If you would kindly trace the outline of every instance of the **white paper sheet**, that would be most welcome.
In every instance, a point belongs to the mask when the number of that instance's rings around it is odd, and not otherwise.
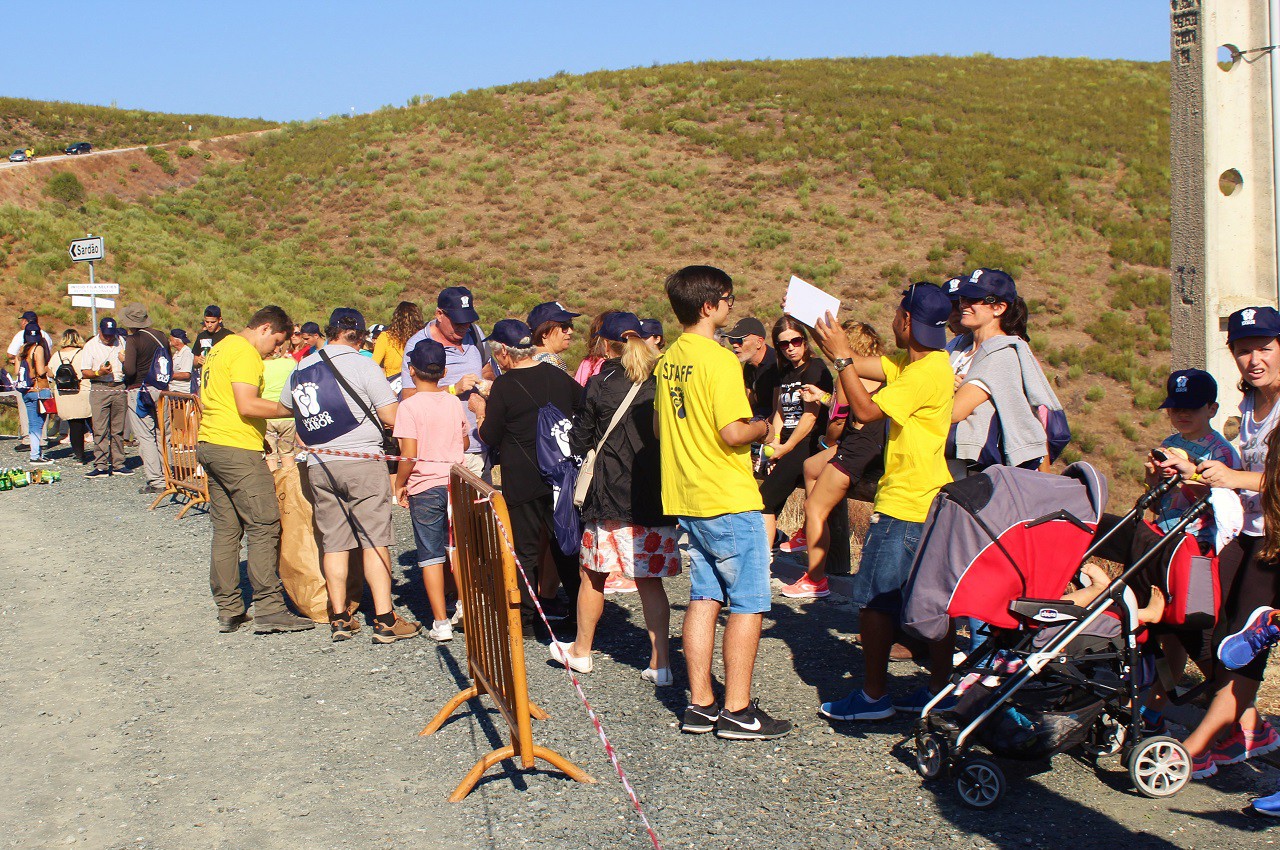
[[[840,303],[839,299],[795,276],[791,276],[784,303],[784,312],[812,328],[816,326],[818,320],[830,312],[834,318],[838,318]]]

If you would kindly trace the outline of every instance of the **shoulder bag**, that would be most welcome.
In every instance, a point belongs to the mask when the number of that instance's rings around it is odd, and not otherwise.
[[[333,364],[326,351],[322,348],[317,352],[322,360],[330,370],[345,393],[354,400],[371,423],[378,428],[381,438],[381,447],[384,454],[391,455],[399,455],[399,445],[397,440],[360,396],[353,390]]]
[[[643,382],[633,384],[610,421],[604,433],[595,447],[587,453],[579,470],[573,493],[573,504],[580,509],[584,504],[594,476],[594,468],[597,456],[612,432],[629,410],[641,387]]]

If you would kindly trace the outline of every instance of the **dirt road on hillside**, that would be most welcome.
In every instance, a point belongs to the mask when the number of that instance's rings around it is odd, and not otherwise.
[[[49,163],[55,163],[67,160],[83,160],[93,157],[108,156],[133,151],[145,150],[146,144],[122,148],[94,150],[87,154],[68,154],[42,155],[30,162],[8,162],[6,153],[0,163],[0,170]],[[205,139],[173,140],[159,143],[154,146],[161,147],[183,144],[198,144],[202,142],[217,142],[240,138],[246,138],[267,133],[278,132],[278,128],[268,129]]]

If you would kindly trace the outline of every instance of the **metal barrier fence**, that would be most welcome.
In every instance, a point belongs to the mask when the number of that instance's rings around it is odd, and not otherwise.
[[[578,782],[595,783],[594,779],[556,752],[533,743],[531,717],[546,720],[549,715],[529,700],[515,559],[507,533],[510,522],[503,495],[460,465],[453,465],[450,478],[450,499],[457,556],[457,581],[463,612],[468,668],[473,683],[450,700],[420,734],[429,735],[437,731],[457,708],[467,701],[484,694],[491,697],[510,729],[512,743],[486,754],[469,771],[448,799],[453,802],[464,800],[487,769],[504,760],[519,757],[522,768],[531,769],[539,757]]]
[[[166,391],[159,394],[157,433],[163,436],[161,457],[165,484],[165,489],[149,507],[152,511],[167,497],[186,497],[188,501],[175,517],[180,520],[191,507],[209,502],[208,481],[196,457],[196,447],[202,412],[201,400],[195,395]]]

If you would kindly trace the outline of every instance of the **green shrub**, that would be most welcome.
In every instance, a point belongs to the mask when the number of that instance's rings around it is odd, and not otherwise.
[[[54,200],[69,206],[80,205],[85,199],[86,193],[83,185],[75,175],[69,172],[57,171],[47,181],[43,193]]]
[[[1100,385],[1094,384],[1086,391],[1085,398],[1087,401],[1094,402],[1100,401],[1105,395],[1105,389]]]
[[[147,146],[145,150],[146,155],[166,174],[171,175],[177,174],[178,170],[170,158],[168,153],[164,149],[152,146]]]
[[[768,250],[778,247],[791,241],[791,234],[784,230],[768,227],[764,227],[755,231],[748,241],[750,247]]]
[[[179,158],[186,159],[193,157],[197,152],[189,146],[183,145],[177,148],[175,152]]]

